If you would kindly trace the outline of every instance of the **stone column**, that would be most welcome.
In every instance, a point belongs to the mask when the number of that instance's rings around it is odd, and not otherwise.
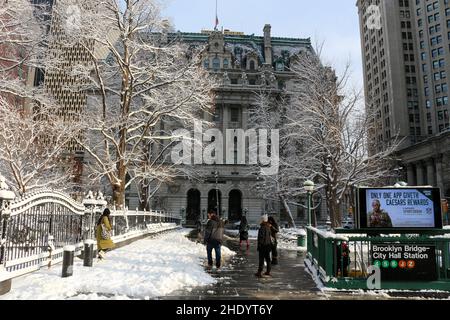
[[[246,105],[242,105],[242,128],[244,131],[248,129],[248,123],[249,119],[248,112],[248,106]]]
[[[417,185],[422,186],[425,184],[425,174],[423,168],[423,166],[421,162],[417,162],[419,163],[416,163],[416,167],[417,181]]]
[[[435,186],[436,184],[434,170],[435,172],[434,162],[432,158],[428,159],[427,159],[426,163],[427,177],[427,184],[431,186]]]
[[[442,155],[440,155],[435,159],[436,167],[436,186],[441,189],[442,194],[444,191],[444,186],[442,176],[443,171],[442,168]]]
[[[415,177],[414,172],[414,166],[411,164],[407,164],[407,183],[412,186],[416,185]]]

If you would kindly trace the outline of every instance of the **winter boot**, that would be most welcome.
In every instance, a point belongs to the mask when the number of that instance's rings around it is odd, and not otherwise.
[[[259,270],[256,274],[255,272],[255,276],[258,278],[262,278],[262,274]]]
[[[273,277],[272,276],[270,272],[265,272],[264,275],[269,277]]]
[[[100,250],[98,253],[98,258],[102,260],[106,258],[104,251]]]

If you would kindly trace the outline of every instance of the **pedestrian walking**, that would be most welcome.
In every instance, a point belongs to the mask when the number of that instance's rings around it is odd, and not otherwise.
[[[248,240],[249,234],[248,235],[249,226],[246,216],[242,216],[239,228],[240,242],[240,247],[241,249],[242,242],[245,241],[246,241],[247,249],[249,249],[249,238]]]
[[[106,252],[116,247],[111,238],[112,226],[110,219],[110,210],[106,207],[98,220],[96,226],[96,234],[98,253],[98,259],[105,259]]]
[[[271,234],[272,246],[271,251],[272,255],[271,257],[272,265],[277,265],[278,263],[277,241],[277,234],[279,231],[279,227],[274,217],[271,215],[268,219],[268,221],[270,225]]]
[[[350,263],[350,249],[347,241],[342,241],[340,244],[336,245],[337,274],[341,274],[339,275],[343,277],[348,277],[348,271]]]
[[[270,224],[268,222],[268,215],[262,215],[261,220],[260,227],[258,233],[258,242],[257,249],[259,253],[259,267],[257,273],[255,273],[255,277],[261,278],[264,265],[264,259],[267,265],[267,269],[264,275],[271,276],[270,272],[271,270],[271,266],[270,253],[272,248]]]
[[[211,269],[213,265],[212,250],[214,249],[215,253],[216,263],[216,268],[220,270],[221,264],[221,247],[223,240],[224,226],[225,222],[219,218],[214,210],[208,214],[208,221],[205,228],[204,243],[206,244],[208,264],[208,269]]]

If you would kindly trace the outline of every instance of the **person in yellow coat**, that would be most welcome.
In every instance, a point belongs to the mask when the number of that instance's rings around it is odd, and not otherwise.
[[[105,259],[105,254],[108,250],[112,249],[116,246],[111,239],[112,225],[110,219],[110,210],[106,207],[103,213],[97,222],[96,227],[96,235],[98,251],[98,259]],[[106,236],[102,235],[102,230],[103,228],[110,234]]]

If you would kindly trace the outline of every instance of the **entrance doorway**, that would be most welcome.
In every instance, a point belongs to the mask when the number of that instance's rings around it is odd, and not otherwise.
[[[242,216],[242,194],[240,190],[234,189],[236,190],[231,190],[229,194],[229,220],[233,222],[237,221],[241,221],[240,220]]]
[[[201,211],[200,207],[200,203],[201,195],[199,190],[195,189],[190,189],[187,194],[187,199],[186,220],[186,224],[189,225],[195,225],[198,220],[200,220]]]

